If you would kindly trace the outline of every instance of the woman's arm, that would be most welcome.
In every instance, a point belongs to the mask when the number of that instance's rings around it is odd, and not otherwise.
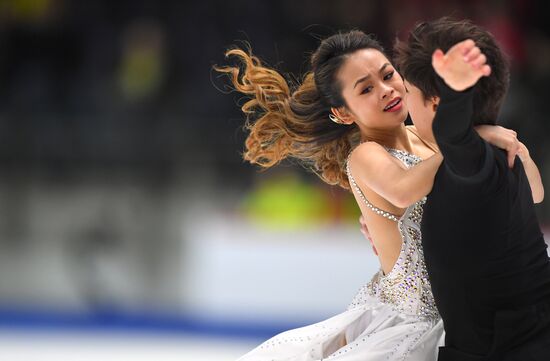
[[[517,134],[515,131],[499,126],[481,125],[474,128],[482,138],[488,142],[508,152],[508,162],[510,167],[513,167],[516,155],[520,158],[526,173],[532,192],[534,203],[540,203],[544,198],[544,188],[538,168],[530,156],[527,147],[517,139]]]
[[[540,173],[537,166],[530,156],[527,148],[524,144],[520,142],[520,149],[518,152],[518,156],[522,162],[525,171],[531,188],[533,197],[534,203],[539,203],[543,201],[544,197],[544,188],[541,177]]]
[[[474,127],[474,128],[482,139],[491,144],[497,147],[507,151],[508,157],[508,164],[510,168],[513,168],[516,156],[520,149],[520,144],[517,138],[517,134],[515,131],[496,125],[479,125]]]
[[[443,159],[439,153],[434,154],[433,156],[408,169],[403,168],[396,159],[387,152],[383,147],[376,143],[372,142],[368,142],[360,145],[354,150],[350,158],[350,167],[353,176],[359,184],[363,184],[371,189],[397,207],[401,208],[405,208],[424,197],[431,191],[435,175]]]

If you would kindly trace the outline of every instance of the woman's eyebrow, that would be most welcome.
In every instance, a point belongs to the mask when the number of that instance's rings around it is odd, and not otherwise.
[[[367,74],[367,75],[361,78],[356,81],[353,88],[355,89],[358,84],[366,80],[370,77],[370,74]],[[380,73],[383,72],[386,67],[390,65],[390,63],[385,63],[380,69],[379,71]]]

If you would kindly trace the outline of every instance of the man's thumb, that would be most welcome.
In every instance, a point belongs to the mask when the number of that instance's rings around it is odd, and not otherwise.
[[[438,50],[435,50],[432,56],[432,65],[435,69],[439,69],[443,64],[444,58],[444,54],[442,50],[440,49],[436,49]]]

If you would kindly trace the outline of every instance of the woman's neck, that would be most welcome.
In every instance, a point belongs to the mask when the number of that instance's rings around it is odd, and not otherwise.
[[[361,142],[372,141],[384,146],[391,148],[404,150],[409,152],[413,152],[413,146],[409,138],[409,133],[406,128],[404,124],[392,129],[375,129],[371,128],[361,131]]]

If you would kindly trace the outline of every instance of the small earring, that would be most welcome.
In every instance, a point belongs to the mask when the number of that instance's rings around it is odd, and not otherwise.
[[[339,118],[338,118],[334,115],[333,114],[329,114],[329,119],[335,123],[339,124],[343,124],[342,123]]]

